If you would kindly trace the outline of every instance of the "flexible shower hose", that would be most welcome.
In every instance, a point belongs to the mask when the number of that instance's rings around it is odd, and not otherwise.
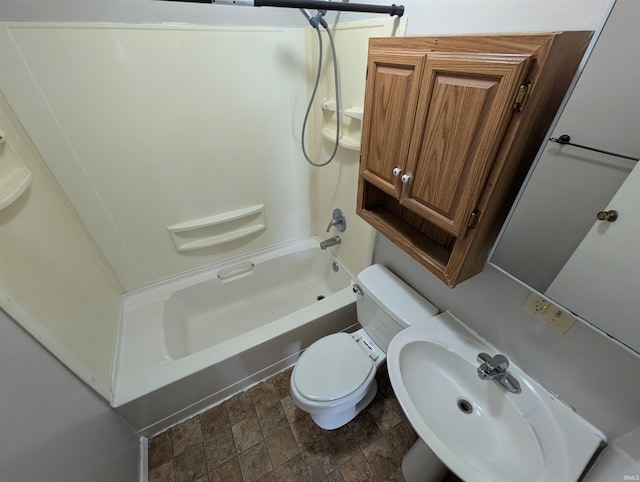
[[[334,158],[337,152],[339,144],[340,128],[340,102],[337,65],[337,59],[333,37],[327,23],[323,19],[318,23],[311,25],[317,30],[319,50],[317,72],[313,89],[308,106],[306,110],[302,127],[301,140],[301,145],[303,154],[307,162],[314,167],[322,167],[328,165]],[[336,99],[336,137],[333,151],[328,160],[321,163],[317,163],[311,160],[306,150],[305,143],[305,135],[308,119],[317,91],[319,83],[323,57],[323,46],[320,28],[321,23],[327,32],[331,48],[333,60],[334,80]]]

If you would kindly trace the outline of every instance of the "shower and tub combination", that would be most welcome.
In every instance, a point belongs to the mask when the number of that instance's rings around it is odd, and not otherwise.
[[[251,254],[127,293],[123,296],[115,371],[113,406],[140,433],[153,434],[268,377],[293,364],[303,350],[317,339],[329,334],[355,328],[355,294],[352,289],[353,277],[331,251],[320,249],[320,239],[310,237]]]
[[[141,434],[152,435],[294,364],[302,352],[315,341],[329,334],[357,329],[353,277],[328,248],[340,244],[342,240],[337,234],[323,241],[315,237],[285,243],[131,291],[123,295],[114,370],[112,405]],[[334,61],[333,76],[335,91],[335,139],[333,152],[327,161],[313,162],[306,153],[304,136],[307,120],[318,86],[322,56],[321,44],[316,79],[302,127],[301,146],[305,159],[314,167],[326,166],[335,158],[340,136],[340,106],[335,49],[323,10],[314,15],[307,10],[327,6],[326,10],[351,9],[362,5],[324,2],[308,2],[304,4],[285,6],[302,9],[321,40],[319,25],[327,30]],[[178,252],[186,241],[190,250],[193,240],[181,238],[185,226],[177,225],[171,233]],[[344,231],[345,224],[343,214],[336,209],[327,230]],[[374,10],[359,10],[402,16],[403,6],[394,7],[369,6]],[[259,2],[254,6],[268,6]]]

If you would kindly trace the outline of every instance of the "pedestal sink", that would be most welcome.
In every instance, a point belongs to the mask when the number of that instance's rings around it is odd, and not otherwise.
[[[476,357],[481,352],[495,354],[496,350],[447,312],[403,330],[390,343],[387,361],[390,379],[399,402],[418,435],[448,468],[467,482],[570,482],[579,480],[594,457],[605,445],[606,436],[579,416],[574,411],[511,363],[508,372],[520,382],[521,393],[511,393],[495,380],[483,380],[478,377],[477,368],[479,364]]]

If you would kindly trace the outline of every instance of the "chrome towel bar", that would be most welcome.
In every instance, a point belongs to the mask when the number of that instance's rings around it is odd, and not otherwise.
[[[590,147],[570,142],[571,138],[568,134],[564,134],[557,138],[552,137],[548,140],[555,143],[558,143],[564,145],[568,145],[584,149],[601,153],[608,155],[626,159],[634,161],[640,161],[640,158],[616,153],[609,151]]]

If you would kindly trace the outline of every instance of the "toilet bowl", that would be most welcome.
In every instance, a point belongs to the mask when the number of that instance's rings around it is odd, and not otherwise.
[[[325,429],[335,429],[348,423],[372,401],[377,391],[376,374],[378,367],[386,360],[386,351],[392,338],[403,329],[413,324],[424,323],[438,313],[438,309],[382,265],[373,265],[360,272],[354,290],[358,294],[356,304],[358,321],[362,328],[353,333],[338,333],[325,336],[308,347],[298,360],[292,372],[290,387],[292,399],[297,407],[308,413],[317,425]]]

